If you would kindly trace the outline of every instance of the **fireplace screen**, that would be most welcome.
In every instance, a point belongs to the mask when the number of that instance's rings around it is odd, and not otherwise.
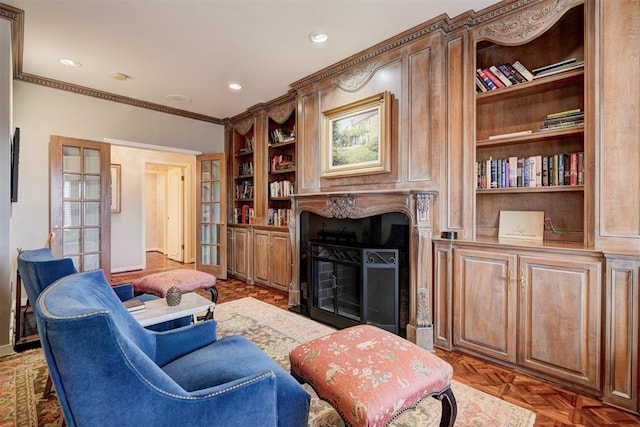
[[[397,334],[399,330],[399,306],[398,249],[384,249],[362,248],[354,244],[340,244],[309,242],[311,256],[310,281],[312,288],[312,298],[310,310],[311,317],[338,327],[346,327],[364,323],[374,324]]]

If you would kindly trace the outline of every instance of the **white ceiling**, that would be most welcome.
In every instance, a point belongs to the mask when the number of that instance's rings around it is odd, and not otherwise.
[[[287,93],[290,84],[443,13],[453,17],[472,9],[480,10],[498,0],[153,0],[1,0],[24,11],[24,44],[22,72],[222,119],[236,115],[257,104],[269,101]],[[307,36],[314,31],[326,32],[330,38],[324,45],[312,45]],[[179,104],[165,98],[169,93],[191,97],[192,103]],[[62,58],[72,58],[84,64],[81,68],[65,67],[58,61]],[[234,93],[226,86],[232,81],[241,83],[244,89]],[[113,72],[125,73],[131,78],[121,82],[110,77]]]

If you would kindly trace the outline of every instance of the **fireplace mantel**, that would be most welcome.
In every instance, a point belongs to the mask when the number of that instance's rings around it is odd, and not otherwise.
[[[431,240],[433,228],[433,219],[432,204],[438,193],[433,191],[401,190],[383,190],[381,191],[358,191],[299,194],[292,197],[293,216],[289,227],[293,252],[293,278],[289,290],[289,306],[296,306],[300,304],[300,287],[301,239],[299,221],[303,212],[310,212],[326,218],[347,219],[358,219],[395,212],[403,213],[409,218],[410,240],[409,250],[410,286],[409,309],[409,323],[407,327],[407,338],[424,347],[430,347],[428,339],[421,329],[432,327],[429,315],[432,311],[432,283],[428,268],[431,258]],[[420,295],[425,301],[418,301]]]

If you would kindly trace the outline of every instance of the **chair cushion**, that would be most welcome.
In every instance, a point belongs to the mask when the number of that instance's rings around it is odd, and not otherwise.
[[[196,270],[186,269],[175,269],[148,275],[133,281],[133,287],[138,292],[151,293],[164,298],[168,289],[173,286],[178,287],[183,293],[190,292],[200,288],[209,288],[214,286],[216,282],[216,277],[210,274]]]
[[[169,375],[172,379],[187,391],[203,389],[217,385],[242,377],[271,370],[275,373],[277,385],[278,415],[279,420],[298,420],[289,425],[306,426],[307,422],[310,399],[310,395],[294,378],[257,346],[247,338],[240,336],[228,336],[171,362],[162,367],[163,371]]]

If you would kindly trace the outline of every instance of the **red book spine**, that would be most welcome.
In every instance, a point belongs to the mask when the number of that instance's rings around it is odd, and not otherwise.
[[[570,185],[577,185],[578,183],[578,153],[573,151],[570,155]]]
[[[487,68],[486,68],[482,70],[493,83],[499,88],[504,88],[505,86],[503,82],[498,78]]]

